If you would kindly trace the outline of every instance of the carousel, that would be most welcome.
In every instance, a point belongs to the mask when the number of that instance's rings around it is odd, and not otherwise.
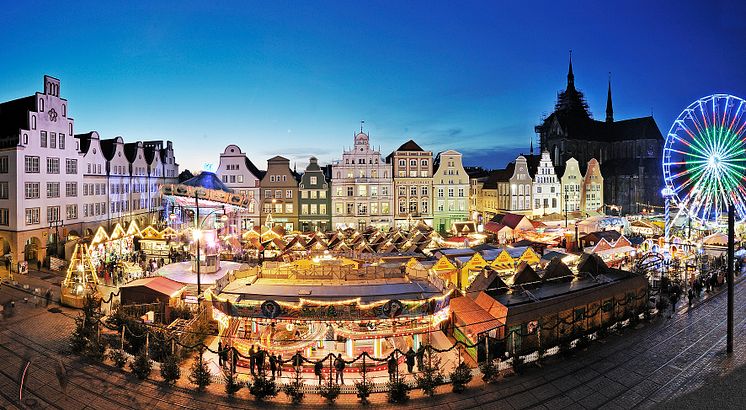
[[[397,348],[405,351],[411,347],[415,349],[427,342],[430,336],[449,315],[449,302],[451,291],[443,287],[443,282],[431,277],[427,270],[415,269],[411,265],[400,263],[363,263],[358,260],[336,257],[328,253],[283,264],[273,263],[245,275],[237,274],[226,284],[207,296],[211,300],[213,316],[219,324],[220,335],[224,343],[232,345],[245,355],[253,347],[260,348],[287,358],[299,352],[308,359],[320,359],[331,353],[340,353],[349,360],[364,352],[376,357],[384,357]]]
[[[249,198],[242,194],[235,193],[221,182],[214,172],[204,171],[196,176],[180,184],[166,184],[160,188],[166,201],[171,231],[189,234],[173,236],[186,238],[190,261],[170,264],[161,268],[157,273],[161,275],[185,284],[196,284],[198,293],[201,293],[201,284],[212,285],[231,271],[239,268],[241,264],[221,261],[221,256],[232,255],[242,252],[240,242],[235,239],[241,237],[240,224],[232,223],[240,219],[240,214],[248,208]]]

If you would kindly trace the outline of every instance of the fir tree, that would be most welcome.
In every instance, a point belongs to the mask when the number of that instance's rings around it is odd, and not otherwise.
[[[167,356],[166,356],[160,367],[160,374],[164,381],[168,385],[174,385],[181,375],[181,370],[180,370],[178,357],[172,354]]]
[[[418,387],[422,389],[425,394],[432,397],[434,394],[437,387],[445,382],[444,376],[440,368],[441,366],[441,361],[439,357],[435,355],[432,348],[428,346],[426,353],[426,356],[423,361],[423,366],[420,374],[414,376]]]
[[[204,352],[201,348],[199,354],[196,356],[191,368],[190,373],[188,377],[189,381],[196,386],[198,391],[201,392],[211,383],[211,374],[207,365],[203,360],[203,352]]]

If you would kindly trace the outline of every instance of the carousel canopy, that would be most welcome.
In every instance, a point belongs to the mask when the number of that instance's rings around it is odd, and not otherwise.
[[[181,185],[191,186],[191,187],[208,189],[213,190],[218,190],[223,191],[229,193],[235,192],[224,184],[223,184],[216,174],[211,172],[204,171],[190,179],[184,181]]]
[[[200,206],[213,206],[217,207],[222,206],[229,206],[237,208],[248,208],[250,199],[245,195],[236,193],[221,182],[217,175],[211,172],[204,171],[192,178],[180,184],[164,184],[161,188],[163,195],[180,206],[195,206],[197,201],[200,200]]]

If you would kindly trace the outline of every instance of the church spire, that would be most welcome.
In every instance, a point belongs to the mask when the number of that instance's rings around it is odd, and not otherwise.
[[[570,50],[569,53],[569,67],[567,77],[567,89],[573,89],[574,87],[574,77],[572,65],[572,50]]]
[[[606,122],[610,122],[609,123],[614,121],[613,116],[612,96],[611,85],[611,74],[609,71],[608,89],[607,93],[606,112]]]
[[[533,155],[534,154],[533,145],[533,138],[530,138],[530,155]]]

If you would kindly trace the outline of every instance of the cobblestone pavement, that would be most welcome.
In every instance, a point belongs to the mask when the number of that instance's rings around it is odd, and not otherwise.
[[[452,409],[605,408],[713,408],[742,408],[745,393],[740,382],[746,379],[746,314],[746,282],[736,285],[736,352],[730,356],[725,355],[725,313],[726,297],[724,291],[697,303],[692,309],[682,306],[671,319],[663,317],[611,336],[568,358],[556,357],[538,367],[529,368],[520,376],[507,377],[497,383],[486,385],[475,379],[467,392],[459,395],[450,393],[447,387],[441,387],[434,398],[426,398],[416,391],[412,395],[409,408]],[[64,353],[76,312],[63,308],[61,313],[50,313],[43,307],[19,302],[14,316],[0,320],[0,408],[114,409],[173,408],[199,409],[291,407],[283,394],[263,405],[257,405],[244,388],[233,401],[223,397],[223,386],[213,385],[203,394],[192,393],[183,376],[179,385],[172,389],[163,387],[158,381],[139,382],[127,373],[104,365],[83,362]],[[4,286],[0,290],[0,298],[23,299],[24,293]],[[360,407],[353,395],[342,395],[336,407]],[[23,402],[19,400],[19,381],[28,359],[32,362],[26,373]],[[303,405],[323,406],[324,402],[317,394],[307,395]],[[385,403],[385,395],[372,397],[376,408],[401,408]],[[65,393],[57,380],[62,365],[69,379]]]

